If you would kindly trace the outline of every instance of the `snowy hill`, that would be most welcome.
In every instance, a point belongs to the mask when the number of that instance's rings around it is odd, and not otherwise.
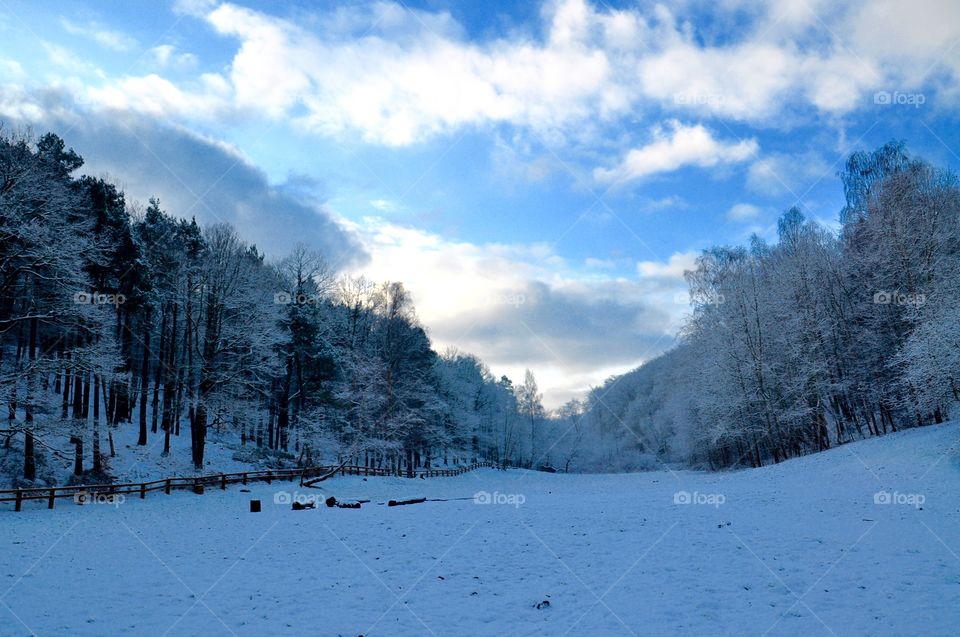
[[[301,635],[667,635],[957,635],[960,624],[960,429],[949,423],[867,440],[761,469],[715,474],[677,472],[592,476],[485,470],[450,479],[334,478],[319,492],[283,482],[197,496],[183,492],[116,504],[65,505],[49,512],[33,501],[18,515],[6,504],[1,512],[6,548],[0,556],[5,592],[0,594],[0,634]],[[325,508],[296,512],[280,499],[306,493],[373,500],[358,510]],[[416,495],[465,499],[390,508],[378,502]],[[248,513],[250,498],[263,500],[263,513]]]
[[[137,446],[138,431],[136,425],[128,425],[115,427],[113,431],[116,457],[109,457],[109,445],[104,435],[103,448],[108,470],[115,482],[137,482],[176,476],[190,476],[223,472],[227,473],[276,467],[282,461],[265,449],[259,455],[253,443],[241,447],[239,437],[233,432],[210,429],[204,471],[198,471],[191,462],[189,424],[182,436],[171,436],[171,454],[163,455],[163,433],[152,434],[146,446]],[[47,454],[39,468],[40,484],[67,485],[73,479],[72,446],[67,435],[47,438],[63,455],[62,460]],[[11,441],[9,448],[0,448],[0,463],[6,470],[0,473],[1,479],[7,482],[2,488],[13,488],[10,477],[21,475],[23,460],[23,446],[19,436]],[[83,485],[98,479],[84,476]],[[85,457],[85,467],[89,469],[89,457]],[[288,460],[286,464],[293,467],[295,462]]]

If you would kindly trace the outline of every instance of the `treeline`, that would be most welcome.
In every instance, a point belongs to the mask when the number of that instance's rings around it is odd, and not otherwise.
[[[821,450],[855,439],[946,420],[960,395],[960,187],[954,174],[909,156],[902,143],[890,143],[875,151],[853,153],[840,175],[846,197],[837,234],[808,219],[794,207],[779,219],[777,244],[771,245],[754,236],[748,247],[718,247],[704,251],[687,277],[693,309],[679,346],[629,374],[612,379],[589,394],[563,444],[589,469],[625,468],[675,462],[717,468],[745,465],[758,466]]]
[[[243,445],[305,465],[332,457],[408,473],[415,468],[474,459],[530,465],[542,408],[532,374],[516,389],[506,377],[496,380],[478,359],[453,351],[438,356],[416,317],[410,295],[400,283],[381,283],[342,277],[331,271],[322,256],[301,245],[285,258],[272,263],[225,224],[207,227],[167,214],[155,198],[143,211],[128,203],[116,185],[98,177],[75,176],[84,161],[54,133],[34,141],[24,136],[0,135],[0,395],[8,405],[5,448],[22,444],[22,481],[50,479],[43,469],[51,456],[74,461],[74,474],[109,479],[109,457],[116,453],[112,434],[117,426],[137,427],[139,446],[163,437],[164,453],[171,451],[171,437],[189,433],[193,465],[204,467],[207,432],[212,427],[235,431]]]

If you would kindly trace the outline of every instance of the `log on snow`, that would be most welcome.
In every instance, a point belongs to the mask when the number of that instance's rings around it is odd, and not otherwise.
[[[337,500],[334,496],[330,496],[325,501],[326,506],[330,508],[336,507],[339,508],[360,509],[362,504],[371,502],[368,500],[358,500],[351,502],[342,502]]]
[[[428,500],[424,497],[423,498],[419,498],[404,500],[389,500],[387,504],[390,507],[423,503]]]

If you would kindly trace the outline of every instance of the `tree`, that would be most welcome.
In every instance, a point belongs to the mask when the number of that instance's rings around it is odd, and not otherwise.
[[[534,468],[541,459],[537,456],[538,428],[545,414],[542,404],[542,396],[539,392],[535,377],[531,371],[527,369],[524,376],[524,382],[516,391],[517,396],[518,412],[525,420],[529,428],[530,443],[528,467]]]

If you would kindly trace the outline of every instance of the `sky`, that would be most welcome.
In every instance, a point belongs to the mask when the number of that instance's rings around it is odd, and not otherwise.
[[[808,217],[836,229],[844,195],[837,174],[849,153],[903,139],[912,153],[943,167],[960,168],[960,4],[953,0],[842,2],[811,0],[672,2],[442,0],[362,2],[0,0],[0,122],[5,130],[54,131],[86,159],[85,173],[113,178],[141,206],[153,195],[169,213],[208,223],[228,221],[273,259],[301,241],[321,250],[334,267],[347,274],[405,282],[437,350],[453,347],[480,356],[495,373],[521,381],[525,367],[533,371],[551,409],[671,347],[688,311],[683,274],[707,246],[746,243],[752,235],[774,241],[777,217],[794,204]]]

